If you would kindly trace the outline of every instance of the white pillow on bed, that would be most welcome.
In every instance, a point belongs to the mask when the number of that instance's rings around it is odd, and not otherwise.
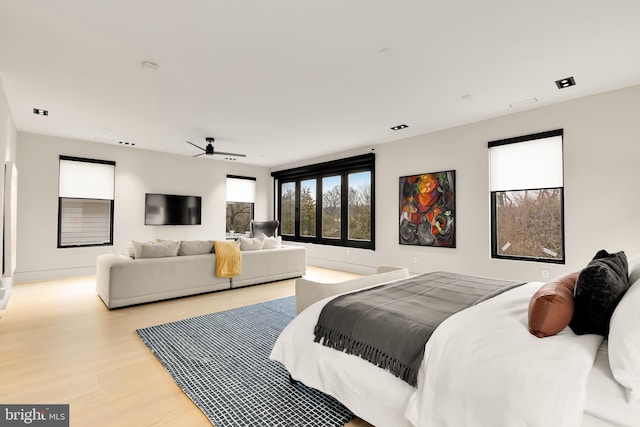
[[[640,254],[637,254],[628,258],[629,281],[629,284],[632,284],[637,281],[640,277]]]
[[[640,284],[640,280],[636,280],[625,294],[617,306],[610,321],[610,326],[608,350],[610,366],[614,377],[619,384],[626,388],[627,399],[630,403],[640,400]]]

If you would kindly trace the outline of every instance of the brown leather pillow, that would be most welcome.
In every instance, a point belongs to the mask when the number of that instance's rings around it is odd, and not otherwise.
[[[573,295],[576,282],[579,272],[575,272],[562,275],[555,278],[541,287],[533,296],[530,301],[528,309],[528,321],[530,333],[540,338],[555,335],[567,327],[572,318],[574,309],[574,304]]]

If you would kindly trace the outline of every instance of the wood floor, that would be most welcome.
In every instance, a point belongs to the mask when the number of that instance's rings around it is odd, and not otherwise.
[[[0,312],[0,404],[70,404],[70,426],[210,426],[209,421],[175,384],[167,372],[137,336],[135,329],[294,295],[294,280],[290,280],[108,311],[95,292],[95,276],[52,281],[15,284],[7,309]],[[354,278],[354,274],[310,266],[305,277],[326,282],[335,282]],[[362,420],[356,419],[346,425],[350,427],[370,426]]]

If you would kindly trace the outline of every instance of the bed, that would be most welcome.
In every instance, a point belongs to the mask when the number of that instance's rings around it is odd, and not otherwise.
[[[314,329],[323,308],[334,296],[317,302],[298,315],[284,330],[274,345],[271,357],[285,366],[293,379],[333,396],[359,417],[377,427],[455,426],[603,426],[607,425],[640,426],[640,401],[629,402],[627,398],[629,391],[614,378],[609,361],[608,346],[613,339],[627,341],[628,335],[614,334],[613,322],[609,340],[594,334],[576,335],[567,327],[554,336],[541,339],[529,333],[527,320],[529,300],[544,283],[531,282],[507,291],[453,315],[439,326],[428,341],[415,387],[357,356],[338,351],[314,342]],[[640,273],[635,269],[631,279],[639,284],[625,295],[626,311],[632,315],[618,316],[620,322],[634,321],[633,331],[636,340],[626,349],[639,366],[630,366],[631,376],[624,381],[640,381],[640,357],[634,347],[640,339],[640,315],[634,314],[640,304]]]

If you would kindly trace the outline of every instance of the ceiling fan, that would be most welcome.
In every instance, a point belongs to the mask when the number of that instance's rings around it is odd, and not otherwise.
[[[185,141],[188,143],[204,151],[203,153],[198,154],[192,157],[196,157],[204,155],[223,155],[235,157],[246,157],[246,155],[244,154],[225,152],[215,151],[212,143],[216,140],[212,137],[206,137],[205,139],[208,144],[207,144],[206,148],[201,147],[189,141]]]

